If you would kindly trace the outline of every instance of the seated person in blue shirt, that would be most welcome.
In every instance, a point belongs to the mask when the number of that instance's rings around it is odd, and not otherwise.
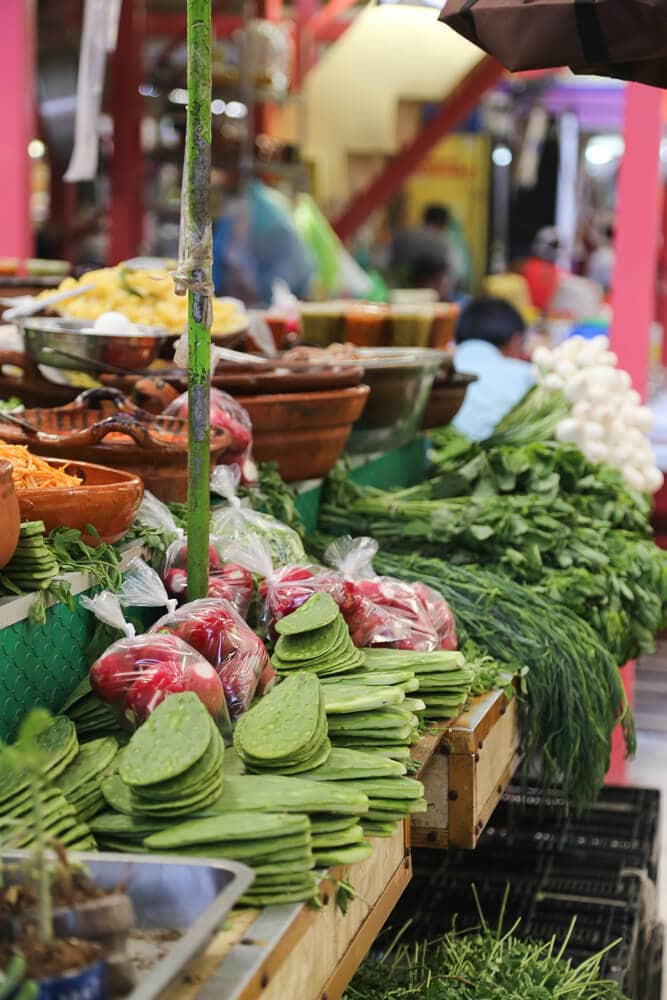
[[[531,364],[521,359],[525,325],[523,319],[514,307],[503,299],[483,297],[472,301],[463,309],[458,321],[455,337],[456,341],[455,366],[458,371],[478,375],[478,381],[469,386],[464,403],[453,422],[455,428],[474,440],[482,440],[488,437],[502,418],[519,402],[534,383]]]

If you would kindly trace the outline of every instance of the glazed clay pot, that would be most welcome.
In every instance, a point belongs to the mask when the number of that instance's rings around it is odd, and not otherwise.
[[[19,506],[12,478],[12,465],[7,461],[0,461],[0,569],[4,568],[12,557],[18,543],[20,522]]]
[[[143,496],[143,482],[137,475],[85,462],[67,462],[65,469],[68,473],[77,475],[81,481],[79,486],[36,489],[19,489],[18,495],[21,520],[40,520],[44,522],[46,532],[62,527],[74,528],[82,532],[82,539],[89,545],[95,546],[103,542],[112,543],[118,541],[126,534],[134,520]],[[63,459],[46,459],[49,464],[59,467],[63,466]],[[85,529],[91,524],[97,531],[97,536],[89,535]]]
[[[436,380],[428,400],[421,425],[422,430],[446,426],[450,424],[463,405],[468,387],[471,383],[477,381],[478,376],[465,373],[455,373],[446,381],[440,383]]]
[[[369,391],[365,384],[337,390],[243,397],[243,405],[251,419],[253,427],[253,455],[259,461],[275,460],[284,479],[289,482],[321,477],[327,474],[341,455],[351,431],[352,426],[363,410]]]

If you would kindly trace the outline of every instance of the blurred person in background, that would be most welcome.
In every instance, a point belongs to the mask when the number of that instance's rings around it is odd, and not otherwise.
[[[245,195],[233,195],[226,199],[222,213],[213,223],[213,275],[216,294],[237,297],[250,304],[270,305],[274,281],[281,280],[287,284],[291,292],[299,298],[307,298],[316,270],[313,256],[296,229],[288,200],[279,192],[260,181],[252,180]]]
[[[615,253],[614,244],[615,232],[613,224],[608,223],[603,227],[601,241],[597,247],[591,254],[588,261],[587,272],[588,278],[601,286],[607,294],[611,291],[615,261]]]
[[[560,238],[557,230],[552,227],[546,227],[538,231],[531,248],[531,256],[524,260],[520,270],[528,284],[533,306],[542,314],[546,314],[559,286],[562,274],[561,270],[556,263],[560,248]]]
[[[411,273],[419,259],[444,258],[449,280],[449,293],[454,294],[464,290],[468,287],[470,271],[469,253],[461,229],[447,206],[435,203],[426,206],[423,211],[421,225],[399,232],[393,241],[390,257],[390,270],[394,286],[400,287],[413,287],[409,284]]]
[[[499,422],[523,397],[534,384],[532,366],[522,358],[524,337],[527,328],[520,314],[510,303],[498,298],[482,297],[471,301],[462,311],[457,324],[455,336],[456,343],[455,364],[457,371],[478,375],[478,381],[469,385],[463,405],[453,421],[454,426],[473,440],[482,440],[488,437]]]
[[[446,258],[441,255],[429,255],[416,258],[412,264],[407,277],[408,283],[406,287],[413,289],[430,289],[436,293],[438,301],[447,300],[449,290],[449,276]]]

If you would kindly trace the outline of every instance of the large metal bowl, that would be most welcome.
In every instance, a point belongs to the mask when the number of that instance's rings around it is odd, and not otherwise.
[[[166,335],[162,329],[156,327],[136,326],[137,333],[130,335],[116,335],[91,330],[91,321],[42,317],[27,319],[20,324],[24,339],[25,351],[36,364],[52,368],[93,373],[104,369],[104,365],[112,365],[130,371],[145,369],[156,357]]]
[[[349,452],[366,453],[400,447],[412,439],[418,431],[436,374],[447,356],[445,352],[426,348],[359,348],[350,364],[362,365],[364,369],[363,381],[370,387],[370,395],[360,418],[356,421],[347,446]]]

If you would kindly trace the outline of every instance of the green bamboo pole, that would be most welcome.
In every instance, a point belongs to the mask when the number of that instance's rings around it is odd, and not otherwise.
[[[211,120],[211,0],[187,0],[188,94],[186,152],[186,216],[188,315],[188,381],[189,419],[187,596],[190,601],[206,596],[208,590],[210,493],[210,417],[212,273],[210,204]]]

